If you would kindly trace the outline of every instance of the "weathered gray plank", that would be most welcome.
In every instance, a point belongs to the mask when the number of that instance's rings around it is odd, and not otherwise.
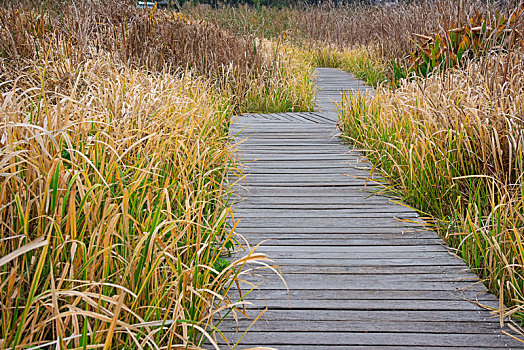
[[[417,322],[403,321],[405,322],[396,322],[385,320],[378,320],[370,322],[359,321],[353,324],[349,321],[328,321],[330,320],[318,321],[313,319],[307,322],[300,321],[296,322],[274,320],[270,322],[263,320],[257,326],[257,330],[261,332],[271,331],[273,326],[278,329],[285,332],[349,332],[372,332],[395,333],[435,333],[435,330],[441,330],[443,334],[500,334],[495,319],[491,322],[437,322],[433,321]],[[246,329],[252,321],[246,320],[240,320],[238,327],[240,329]],[[236,325],[227,325],[223,330],[236,331]]]
[[[332,345],[325,345],[322,349],[333,350],[380,350],[384,349],[393,350],[412,350],[415,348],[411,346],[400,346],[388,345],[387,347],[383,346],[372,345],[366,346],[350,346],[346,345],[342,346]],[[457,347],[444,347],[436,345],[437,346],[423,347],[417,346],[416,349],[419,350],[431,350],[454,349],[467,350],[490,349],[501,349],[497,346],[496,346],[468,347],[461,346]],[[298,346],[294,345],[277,345],[277,350],[296,350]],[[300,345],[300,350],[317,350],[319,349],[318,345]],[[241,350],[253,350],[253,346],[249,345],[235,348]],[[271,345],[265,342],[270,347]]]
[[[333,255],[346,254],[362,254],[367,253],[374,254],[389,253],[408,254],[414,254],[421,252],[430,252],[434,253],[438,252],[446,256],[450,255],[448,249],[439,245],[424,246],[426,245],[414,246],[409,245],[403,246],[377,245],[371,246],[322,246],[318,247],[314,245],[306,245],[298,247],[285,247],[278,245],[264,245],[264,251],[270,251],[275,253],[280,252],[286,252],[293,253],[297,252],[307,254],[329,254]]]
[[[416,258],[398,257],[394,258],[388,257],[349,257],[342,259],[324,257],[315,259],[311,258],[291,258],[271,255],[273,256],[270,257],[280,265],[293,265],[336,266],[352,266],[356,265],[361,266],[419,266],[430,265],[453,266],[464,266],[464,262],[460,260],[455,260],[443,261],[439,258],[433,256],[421,258]]]
[[[403,207],[399,208],[373,206],[368,208],[348,208],[313,209],[289,208],[292,210],[287,210],[268,208],[261,208],[256,211],[252,211],[247,207],[235,209],[235,218],[258,218],[262,217],[281,218],[357,218],[376,217],[379,213],[386,217],[393,217],[397,216],[405,218],[407,217],[414,218],[419,216],[411,209]]]
[[[307,150],[302,151],[297,149],[284,150],[274,149],[264,149],[264,147],[257,147],[255,148],[244,148],[240,151],[236,152],[238,156],[250,157],[254,157],[259,155],[262,150],[265,154],[272,155],[291,156],[298,155],[319,156],[319,150],[311,148]],[[354,152],[343,151],[339,149],[334,148],[328,149],[327,148],[322,150],[321,155],[328,154],[331,156],[335,156],[337,155],[342,157],[345,159],[349,156],[359,157],[357,159],[361,157],[358,153]]]
[[[384,300],[355,300],[351,299],[347,300],[341,299],[291,299],[289,300],[281,298],[277,299],[260,299],[256,301],[250,298],[252,305],[246,305],[246,309],[260,310],[267,307],[271,310],[277,309],[304,310],[352,310],[373,311],[380,310],[403,311],[428,311],[432,310],[447,311],[479,311],[479,305],[473,302],[467,303],[462,300]],[[484,301],[483,304],[488,307],[498,308],[498,301],[493,301]]]
[[[391,246],[408,245],[439,245],[443,243],[434,237],[422,238],[415,238],[405,239],[405,237],[397,238],[392,239],[392,238],[386,236],[372,235],[369,239],[357,238],[346,239],[342,238],[335,238],[327,236],[318,237],[317,235],[301,235],[298,239],[291,235],[284,236],[275,238],[274,235],[260,234],[249,234],[243,233],[242,236],[246,238],[253,246],[261,242],[265,245],[277,244],[281,246],[302,246],[306,245],[323,246],[372,246],[386,244]]]
[[[332,160],[337,161],[346,161],[344,162],[353,161],[358,161],[357,157],[349,155],[327,154],[320,155],[316,154],[302,154],[298,155],[290,154],[271,154],[265,153],[263,154],[240,154],[238,158],[242,161],[254,161],[252,160],[260,161],[283,162],[299,162],[330,161]]]
[[[494,295],[487,293],[479,293],[473,290],[465,289],[450,291],[422,290],[403,290],[397,289],[385,291],[381,290],[340,290],[326,289],[322,290],[278,289],[267,289],[263,290],[254,290],[249,296],[249,300],[383,300],[393,302],[400,300],[449,300],[462,301],[467,303],[472,302],[490,303],[498,301]],[[236,291],[231,291],[231,293],[239,293]],[[486,311],[480,308],[478,310]]]
[[[293,259],[297,262],[310,260],[309,264],[318,264],[325,263],[343,265],[353,265],[357,262],[354,260],[361,260],[361,265],[375,265],[379,261],[383,261],[383,264],[401,265],[412,264],[417,265],[426,263],[441,264],[460,264],[464,262],[456,261],[442,254],[437,254],[433,252],[391,252],[375,253],[371,252],[367,253],[350,253],[352,254],[338,253],[320,252],[316,253],[302,252],[298,249],[286,253],[269,249],[265,246],[261,246],[258,251],[269,255],[278,263],[291,263]],[[296,248],[292,246],[290,248]]]
[[[303,211],[308,210],[317,210],[321,211],[338,210],[354,210],[355,213],[362,212],[385,213],[413,212],[412,209],[405,207],[403,209],[395,210],[393,206],[387,204],[374,202],[366,204],[352,204],[350,203],[346,204],[342,203],[338,204],[324,204],[320,206],[319,204],[305,204],[301,203],[289,204],[271,203],[258,205],[259,210],[263,211],[266,210],[273,211],[280,210],[281,212],[284,210],[288,211],[299,210]],[[247,211],[253,204],[253,202],[239,200],[234,203],[237,213],[242,213],[243,209]]]
[[[310,218],[306,217],[298,218],[280,218],[276,220],[270,217],[254,218],[243,218],[239,223],[238,228],[251,227],[261,227],[290,228],[297,227],[304,225],[315,228],[340,228],[347,226],[357,227],[367,229],[378,227],[403,228],[416,227],[419,225],[414,222],[405,222],[396,220],[392,217],[360,217],[338,218],[334,217],[328,221],[324,218]],[[402,217],[402,212],[397,216]]]
[[[346,192],[339,196],[334,196],[333,193],[313,193],[303,192],[297,193],[292,191],[288,191],[284,193],[274,193],[274,191],[269,190],[264,193],[264,189],[258,187],[252,189],[252,193],[245,197],[238,195],[236,197],[242,198],[246,201],[258,206],[264,204],[279,204],[283,205],[292,204],[316,204],[320,205],[335,204],[343,204],[345,203],[355,205],[361,204],[366,205],[370,203],[378,203],[395,204],[400,201],[398,198],[381,196],[375,195],[372,193],[364,191],[356,191]],[[259,195],[254,195],[256,191]],[[308,191],[315,189],[307,189]],[[311,195],[316,194],[315,197]]]
[[[323,180],[325,183],[336,182],[346,182],[350,183],[353,181],[361,182],[362,181],[372,182],[374,180],[369,180],[366,178],[360,178],[342,173],[329,174],[321,173],[312,173],[306,174],[302,173],[296,174],[289,174],[281,173],[277,174],[273,173],[257,173],[249,172],[245,175],[249,178],[249,183],[254,184],[258,182],[295,182],[298,184],[302,184],[312,182],[317,182],[322,183]]]
[[[473,278],[477,279],[477,276],[468,269],[461,265],[451,266],[430,265],[428,266],[362,266],[355,265],[347,266],[324,266],[296,265],[280,265],[281,271],[284,275],[295,274],[322,274],[343,275],[347,274],[358,275],[403,275],[402,277],[407,278],[411,275],[415,274],[428,276],[429,275],[456,276],[461,276],[465,278]],[[267,269],[260,269],[255,272],[263,275],[270,274],[274,274],[274,271]]]
[[[327,200],[322,204],[322,197],[319,197],[319,203],[315,203],[311,201],[301,201],[299,196],[296,201],[285,201],[284,203],[270,199],[273,197],[265,197],[263,202],[261,199],[258,203],[252,198],[238,198],[234,197],[235,208],[239,210],[249,208],[256,204],[259,209],[277,210],[275,209],[298,210],[321,210],[325,211],[338,209],[343,210],[353,210],[357,211],[360,209],[365,210],[372,209],[379,210],[392,209],[399,204],[385,202],[382,200],[368,200],[364,198],[354,198],[354,200],[340,201],[339,202],[333,201],[328,202]],[[399,211],[412,211],[411,208],[403,206]]]
[[[258,186],[249,186],[249,196],[265,196],[280,197],[284,196],[295,197],[331,197],[362,196],[362,195],[369,196],[373,195],[367,188],[341,187],[335,188],[332,186],[290,186],[283,188],[273,185],[258,185]]]
[[[262,284],[258,287],[262,290],[269,289],[285,288],[286,285],[291,289],[317,289],[322,290],[329,286],[330,289],[337,290],[380,290],[384,291],[401,289],[400,290],[448,291],[451,292],[469,283],[475,282],[468,278],[454,280],[454,276],[443,276],[439,278],[435,276],[426,277],[423,275],[417,277],[410,275],[413,279],[409,280],[402,275],[360,275],[350,276],[330,275],[325,274],[319,275],[301,275],[291,274],[285,276],[286,284],[279,280],[272,278],[252,277],[252,281]],[[472,288],[478,288],[478,293],[486,290],[484,286],[480,285],[472,285]],[[242,282],[240,284],[241,288],[252,288],[249,284]]]
[[[501,334],[436,334],[428,333],[421,335],[417,333],[373,333],[325,332],[310,332],[307,336],[303,335],[299,337],[296,332],[279,332],[276,334],[272,332],[248,332],[242,340],[242,344],[250,344],[257,345],[261,342],[268,342],[278,345],[289,345],[300,346],[305,344],[321,346],[334,345],[357,346],[365,345],[384,346],[391,344],[398,346],[424,346],[457,347],[457,345],[466,344],[473,347],[483,348],[497,346],[500,348],[509,348],[517,342]],[[227,333],[233,340],[236,333]]]
[[[375,234],[379,233],[386,234],[402,234],[408,237],[412,237],[418,234],[426,234],[433,235],[433,237],[438,238],[434,233],[418,226],[394,228],[381,226],[379,227],[367,227],[363,229],[359,227],[347,226],[337,228],[319,227],[318,228],[309,226],[305,227],[298,227],[293,227],[247,227],[237,232],[252,233],[262,232],[268,234],[273,234],[277,237],[284,234],[344,234],[350,235],[357,234]]]
[[[270,310],[271,320],[290,321],[305,321],[313,318],[318,321],[352,321],[357,322],[368,321],[378,321],[385,320],[403,322],[410,321],[429,322],[443,322],[447,321],[454,322],[496,322],[498,318],[493,318],[488,311],[478,308],[478,311],[462,310],[451,311],[432,310],[418,311],[404,310],[401,312],[394,310],[371,310],[367,311],[357,310],[314,310],[314,311],[298,309],[296,310],[278,309]],[[254,316],[259,313],[255,310],[247,310],[249,315]]]

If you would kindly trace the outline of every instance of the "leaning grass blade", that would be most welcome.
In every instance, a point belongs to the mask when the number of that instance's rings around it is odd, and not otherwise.
[[[6,264],[10,261],[15,259],[20,256],[25,254],[31,251],[42,247],[48,244],[48,241],[44,238],[46,237],[40,237],[27,244],[8,254],[0,259],[0,266],[2,266]]]

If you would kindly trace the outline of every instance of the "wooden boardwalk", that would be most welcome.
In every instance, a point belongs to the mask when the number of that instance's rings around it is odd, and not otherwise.
[[[472,301],[495,307],[499,304],[493,295],[485,293],[485,288],[461,260],[451,254],[437,234],[419,227],[415,212],[384,197],[368,192],[379,187],[368,180],[370,164],[361,160],[361,154],[339,140],[336,125],[337,117],[331,100],[340,98],[341,89],[351,91],[369,89],[346,73],[332,69],[318,69],[318,112],[308,113],[253,114],[238,117],[231,129],[237,140],[248,138],[241,145],[239,155],[244,162],[247,181],[236,186],[237,202],[234,206],[235,219],[241,219],[237,229],[252,245],[264,241],[259,250],[278,262],[289,288],[273,273],[265,272],[251,278],[252,283],[263,283],[246,299],[254,304],[247,309],[248,316],[255,317],[267,306],[268,310],[243,338],[237,350],[263,346],[282,350],[403,349],[483,349],[524,348],[522,344],[501,333],[498,319]],[[230,319],[222,328],[230,339],[238,339],[252,322],[243,318],[237,326]]]

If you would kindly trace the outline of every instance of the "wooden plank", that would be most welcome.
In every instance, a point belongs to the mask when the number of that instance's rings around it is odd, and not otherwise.
[[[278,334],[271,332],[248,332],[242,339],[242,344],[256,345],[263,344],[268,341],[279,346],[284,345],[300,346],[305,344],[321,346],[338,345],[350,346],[371,345],[379,347],[394,344],[397,346],[420,346],[459,347],[463,344],[473,347],[483,348],[497,346],[504,348],[516,345],[516,341],[508,339],[501,334],[438,334],[426,333],[422,335],[415,333],[368,333],[364,332],[360,333],[340,332],[308,332],[308,335],[294,332],[278,332]],[[232,332],[224,334],[232,339],[239,338],[243,333],[238,334]]]
[[[262,125],[266,124],[279,125],[283,125],[291,123],[289,122],[291,121],[280,119],[270,119],[250,117],[242,117],[240,121],[233,120],[233,123],[230,129],[230,135],[241,130],[241,127],[247,125]]]
[[[300,141],[288,140],[284,139],[276,140],[257,139],[256,137],[249,137],[242,143],[238,145],[243,149],[251,149],[255,148],[259,149],[263,147],[269,147],[268,150],[273,149],[285,151],[288,150],[299,150],[304,147],[304,151],[313,150],[316,148],[319,153],[322,151],[335,149],[344,152],[358,152],[359,150],[342,143],[340,139],[337,137],[327,139],[325,138],[313,142],[309,140]],[[238,137],[242,137],[241,133]]]
[[[423,245],[419,246],[395,246],[385,245],[363,246],[327,246],[318,247],[314,245],[306,245],[299,247],[283,247],[279,245],[265,245],[263,249],[265,251],[271,251],[275,253],[280,252],[286,252],[293,253],[298,252],[308,254],[352,254],[350,255],[368,253],[373,254],[377,253],[379,254],[386,253],[409,254],[414,254],[420,252],[437,252],[445,254],[447,256],[449,253],[449,249],[442,246],[433,246],[435,245],[427,246]]]
[[[306,321],[312,319],[319,321],[342,321],[365,322],[386,320],[400,322],[414,321],[423,322],[496,322],[497,318],[490,315],[489,311],[478,308],[478,311],[471,312],[470,310],[463,311],[459,310],[453,311],[432,310],[418,311],[404,310],[400,312],[395,310],[372,310],[368,311],[356,310],[315,310],[314,313],[309,310],[303,310],[299,309],[295,310],[283,310],[277,309],[269,311],[267,318],[271,315],[271,321],[275,320],[284,321]],[[254,316],[259,313],[255,310],[247,310],[249,315]]]
[[[258,181],[277,181],[288,182],[293,181],[299,184],[314,181],[336,182],[358,180],[372,181],[372,179],[365,177],[359,177],[350,173],[351,172],[345,173],[339,172],[330,174],[321,172],[313,173],[315,172],[307,173],[293,173],[289,174],[285,173],[275,173],[269,172],[264,169],[257,169],[256,165],[247,169],[244,173],[247,176],[250,183],[255,183]]]
[[[367,252],[346,254],[342,253],[320,252],[305,252],[293,246],[285,247],[290,250],[286,252],[277,251],[269,249],[265,246],[261,246],[257,251],[268,255],[279,264],[283,261],[300,260],[306,261],[307,259],[311,260],[310,264],[319,264],[319,260],[323,260],[323,262],[339,261],[338,264],[354,265],[357,259],[361,259],[363,265],[367,260],[380,261],[389,260],[398,264],[402,261],[409,261],[413,264],[420,264],[424,261],[431,260],[433,264],[439,264],[454,263],[459,264],[464,262],[454,260],[442,253],[430,252],[387,252],[379,253]]]
[[[288,135],[293,136],[297,135],[314,136],[332,136],[339,135],[340,132],[335,125],[327,124],[322,124],[314,125],[303,123],[291,123],[269,122],[255,122],[257,123],[243,124],[234,124],[230,126],[230,131],[242,130],[242,134],[248,135],[252,134],[256,136],[264,135],[283,136]]]
[[[267,173],[267,169],[263,168],[251,167],[243,170],[240,174],[231,175],[227,178],[229,182],[236,182],[239,180],[245,180],[250,185],[254,187],[256,184],[265,181],[275,183],[281,182],[286,183],[294,182],[301,187],[310,182],[316,182],[322,185],[322,178],[325,178],[326,185],[333,182],[341,182],[362,181],[375,184],[382,185],[384,184],[384,179],[378,176],[368,177],[369,174],[362,170],[358,169],[351,170],[345,173],[335,172],[335,171],[313,174],[314,169],[282,169],[282,173],[277,176]],[[298,181],[301,180],[294,177],[300,177],[304,181]]]
[[[379,227],[367,227],[365,231],[361,228],[352,226],[346,226],[338,228],[320,227],[283,227],[285,228],[277,227],[247,227],[243,228],[241,232],[248,233],[257,233],[272,234],[276,237],[289,234],[293,235],[298,234],[339,234],[350,235],[357,234],[361,235],[372,234],[381,234],[404,235],[404,237],[415,237],[418,235],[423,235],[429,237],[425,234],[430,234],[434,237],[438,237],[436,233],[420,227],[407,227],[393,228],[381,226]]]
[[[355,150],[348,149],[346,145],[337,144],[333,144],[329,141],[323,142],[298,142],[282,143],[282,140],[276,141],[271,141],[267,142],[264,140],[259,140],[251,139],[249,143],[240,144],[237,148],[243,149],[274,150],[284,149],[287,150],[298,150],[302,148],[306,151],[311,150],[323,151],[324,150],[339,150],[343,152],[349,152],[353,151],[359,153]]]
[[[347,146],[346,150],[348,151],[352,148],[345,144],[341,143],[339,139],[332,140],[323,138],[315,140],[311,140],[307,139],[303,140],[283,140],[276,137],[272,140],[265,139],[247,138],[243,138],[241,134],[237,138],[244,141],[237,146],[240,147],[261,147],[265,146],[272,147],[290,147],[288,148],[297,147],[325,147],[330,148],[334,146],[337,147]]]
[[[270,187],[277,191],[279,191],[281,187],[290,188],[298,188],[300,192],[310,190],[314,188],[320,188],[326,190],[322,193],[325,195],[331,195],[331,192],[341,189],[346,189],[352,191],[359,191],[365,189],[377,191],[384,188],[382,184],[372,181],[361,180],[361,182],[351,182],[345,183],[339,182],[325,183],[319,182],[303,183],[289,182],[285,183],[271,182],[262,182],[253,184],[244,178],[233,181],[229,180],[231,184],[235,184],[242,185],[242,182],[245,182],[245,186],[250,190],[264,189]]]
[[[262,310],[267,307],[270,310],[285,309],[294,310],[310,310],[313,316],[316,310],[349,310],[372,311],[382,310],[399,311],[428,311],[432,310],[447,311],[479,311],[479,305],[471,302],[467,303],[462,300],[457,300],[453,301],[447,300],[437,301],[423,300],[419,301],[405,300],[362,300],[324,299],[319,300],[315,299],[293,299],[289,300],[285,299],[260,299],[256,301],[250,298],[251,304],[244,306],[248,310]],[[499,303],[497,301],[483,302],[486,307],[497,308]]]
[[[272,201],[268,201],[265,203],[256,204],[260,211],[269,210],[275,211],[278,210],[282,211],[284,210],[288,211],[303,210],[319,210],[328,212],[331,210],[352,210],[355,212],[373,212],[378,213],[385,212],[383,213],[404,212],[413,212],[412,209],[405,207],[397,208],[391,204],[378,202],[360,203],[354,203],[348,202],[347,204],[343,203],[334,204],[297,203],[285,204],[275,203]],[[250,210],[254,204],[254,202],[250,200],[244,200],[240,199],[234,203],[236,213],[240,213],[244,210]]]
[[[388,290],[344,290],[322,289],[314,290],[287,289],[275,289],[255,290],[250,293],[249,300],[381,300],[393,302],[400,300],[449,300],[462,301],[468,303],[472,302],[489,303],[497,302],[498,300],[493,294],[485,293],[479,293],[475,290],[469,290],[465,288],[452,291],[428,290],[402,290],[398,289]],[[231,298],[239,297],[238,291],[231,290]],[[485,310],[481,308],[477,310]]]
[[[312,186],[323,187],[327,186],[334,187],[361,187],[365,186],[372,187],[383,187],[383,184],[375,180],[371,180],[355,178],[349,178],[349,176],[347,180],[342,180],[338,181],[334,180],[330,181],[326,181],[311,179],[310,181],[306,181],[297,182],[290,178],[283,180],[264,179],[254,180],[248,179],[247,183],[248,183],[249,188],[260,186],[270,185],[276,187],[314,187]]]
[[[253,158],[243,160],[247,162],[243,167],[239,167],[236,173],[230,173],[227,179],[231,182],[237,182],[240,177],[249,177],[250,181],[254,182],[257,178],[270,179],[274,181],[282,180],[287,182],[292,181],[297,182],[297,186],[302,186],[301,181],[297,181],[296,177],[299,176],[306,181],[313,179],[317,180],[322,180],[323,174],[327,179],[326,181],[332,180],[341,181],[354,179],[363,180],[368,182],[381,184],[385,183],[383,178],[380,174],[370,175],[368,170],[360,167],[359,163],[342,160],[336,164],[340,166],[345,165],[345,168],[337,167],[324,168],[314,164],[310,164],[306,161],[284,161],[272,162],[270,166],[270,161]],[[281,169],[282,173],[274,174]]]
[[[250,210],[250,207],[243,207],[237,206],[235,210],[235,216],[238,218],[261,218],[265,217],[276,218],[301,218],[305,217],[310,218],[354,218],[358,217],[365,218],[370,216],[375,217],[380,213],[385,217],[390,217],[417,218],[418,214],[411,209],[403,207],[398,208],[390,206],[386,207],[373,206],[368,208],[344,208],[314,209],[293,208],[290,210],[284,210],[281,208],[260,208],[256,211]]]
[[[241,192],[241,188],[234,189],[241,195],[249,194],[249,198],[258,197],[296,197],[294,198],[303,197],[311,198],[324,197],[338,197],[361,196],[374,196],[374,193],[370,192],[369,188],[339,187],[335,188],[330,186],[311,186],[307,187],[301,186],[290,186],[283,188],[267,184],[269,185],[248,187],[250,189]]]
[[[233,137],[232,138],[233,143],[243,142],[247,142],[249,140],[254,140],[263,143],[263,142],[267,143],[287,141],[291,143],[307,143],[305,142],[313,143],[317,143],[323,141],[327,141],[333,138],[337,138],[337,134],[325,133],[290,132],[284,133],[277,133],[267,129],[267,133],[257,132],[247,132],[243,131],[239,134]]]
[[[338,147],[334,147],[329,144],[319,145],[315,146],[315,144],[305,144],[301,146],[300,145],[290,144],[289,147],[284,147],[279,145],[275,145],[273,141],[265,142],[267,143],[262,142],[255,144],[250,144],[240,148],[237,154],[253,154],[251,153],[260,154],[262,153],[267,154],[285,154],[290,155],[295,154],[314,155],[331,154],[346,155],[362,158],[362,154],[358,150],[350,149],[342,149]],[[260,141],[264,141],[262,138]],[[299,149],[303,147],[303,150]]]
[[[410,209],[402,207],[401,209],[389,206],[385,206],[376,204],[365,207],[352,207],[348,206],[344,208],[338,208],[334,207],[328,208],[318,209],[314,207],[305,209],[301,206],[296,206],[292,208],[286,207],[275,208],[272,206],[265,208],[261,205],[259,210],[255,212],[250,210],[249,206],[245,206],[237,205],[235,211],[235,218],[260,218],[264,217],[277,218],[301,218],[305,217],[312,218],[354,218],[358,217],[363,218],[380,215],[390,218],[410,218],[415,219],[419,217],[417,213]]]
[[[256,190],[260,188],[266,188],[270,187],[274,189],[274,191],[280,191],[280,189],[294,189],[298,188],[300,192],[305,191],[309,191],[316,188],[327,190],[323,193],[329,195],[339,190],[359,191],[365,188],[368,190],[379,190],[385,187],[374,182],[363,181],[360,183],[355,182],[353,183],[341,183],[337,182],[329,183],[314,182],[310,183],[295,183],[291,182],[287,183],[278,183],[264,182],[253,184],[248,183],[244,186],[240,181],[235,181],[235,186],[239,187],[242,186],[248,191]],[[243,188],[236,188],[234,189],[240,192]]]
[[[275,180],[279,178],[271,173],[280,171],[281,178],[292,180],[293,176],[300,175],[310,181],[314,179],[318,181],[322,180],[322,175],[329,179],[333,179],[338,181],[342,181],[356,178],[370,182],[384,182],[383,178],[379,176],[370,176],[367,171],[359,169],[346,169],[350,171],[343,172],[339,169],[318,169],[313,167],[309,168],[295,169],[297,168],[287,169],[283,169],[273,168],[269,169],[265,167],[258,167],[256,165],[242,169],[242,174],[231,174],[229,177],[231,181],[237,181],[240,175],[250,179],[262,178]]]
[[[253,145],[242,147],[242,150],[236,151],[239,155],[243,154],[247,155],[256,154],[262,152],[269,154],[327,154],[350,155],[361,157],[360,153],[326,145],[322,146],[311,146],[307,145],[301,146],[290,146],[285,148],[281,146],[267,145]]]
[[[262,122],[264,121],[256,122],[253,121],[246,124],[234,124],[229,128],[230,135],[235,135],[239,132],[241,132],[242,136],[252,136],[249,138],[258,138],[258,136],[273,135],[286,136],[284,135],[294,136],[299,135],[332,137],[339,134],[339,132],[335,127],[335,125],[327,124],[299,123],[292,123],[280,121]]]
[[[268,256],[277,264],[281,266],[292,265],[325,266],[372,266],[429,266],[437,264],[443,266],[464,266],[464,262],[458,258],[456,259],[443,261],[440,257],[431,256],[417,257],[382,257],[384,256],[374,257],[369,255],[364,257],[359,256],[355,257],[339,258],[326,257],[320,258],[292,258],[272,255]]]
[[[337,161],[357,161],[358,158],[349,154],[301,154],[297,155],[291,154],[281,154],[283,153],[271,154],[267,153],[261,154],[251,154],[244,152],[238,155],[241,161],[246,160],[255,160],[260,161],[264,160],[273,162],[288,161],[293,161],[312,162],[321,160],[322,161],[328,161],[332,160]]]
[[[252,237],[256,236],[279,240],[283,239],[322,240],[347,240],[349,245],[350,240],[377,240],[377,244],[380,245],[380,240],[405,240],[407,243],[414,239],[434,239],[444,244],[440,237],[436,233],[426,230],[407,230],[391,228],[377,228],[366,230],[350,227],[333,229],[323,228],[266,228],[263,227],[259,228],[244,228],[242,231],[236,230],[236,233],[247,235]],[[320,232],[315,232],[316,229]]]
[[[359,176],[355,174],[350,175],[340,174],[288,174],[285,173],[277,174],[260,173],[246,172],[246,175],[250,184],[253,185],[260,182],[262,183],[266,182],[283,183],[295,182],[299,186],[312,182],[321,183],[323,182],[327,184],[332,183],[342,183],[346,182],[350,183],[355,182],[376,182],[381,180],[376,178],[374,179],[366,178],[363,176]]]
[[[321,238],[316,235],[302,235],[298,238],[293,235],[287,235],[280,237],[274,237],[274,235],[257,233],[251,234],[242,233],[242,236],[248,240],[253,245],[258,245],[261,241],[265,245],[277,244],[281,246],[301,246],[305,245],[324,246],[372,246],[386,244],[391,246],[408,245],[441,245],[442,243],[439,237],[421,238],[392,238],[382,235],[371,235],[371,237],[366,239],[350,237],[348,238],[332,238],[331,235],[323,235]]]
[[[250,156],[255,156],[259,155],[262,151],[266,154],[270,155],[271,154],[292,156],[293,155],[312,155],[327,154],[331,156],[337,155],[346,157],[351,156],[355,156],[360,157],[361,155],[357,152],[339,149],[334,147],[322,147],[321,152],[319,152],[319,147],[308,147],[302,150],[299,147],[284,149],[280,147],[272,149],[270,147],[260,146],[254,147],[242,147],[242,150],[235,152],[239,155]]]
[[[364,346],[354,346],[348,347],[347,345],[341,346],[331,345],[327,345],[322,348],[328,350],[374,350],[381,349],[374,345]],[[468,347],[460,346],[455,349],[466,350],[491,349],[501,349],[497,346],[493,347],[488,346],[484,347]],[[387,348],[389,350],[413,350],[414,348],[410,346],[400,346],[388,345]],[[279,350],[297,350],[297,345],[276,345]],[[416,349],[419,350],[435,350],[450,349],[449,347],[445,348],[439,346],[431,347],[423,347],[417,346]],[[318,345],[300,345],[300,350],[317,350],[319,349]],[[242,350],[253,350],[253,346],[247,345],[249,346],[240,346],[235,349]],[[271,348],[269,343],[265,343]]]
[[[385,207],[392,207],[399,206],[400,201],[393,199],[388,199],[384,197],[370,196],[365,193],[360,193],[360,195],[356,194],[354,196],[342,197],[318,196],[313,198],[304,196],[300,197],[295,196],[285,197],[258,196],[248,197],[235,196],[235,208],[239,208],[243,205],[250,206],[255,206],[262,209],[262,206],[275,206],[275,208],[283,208],[287,207],[292,209],[322,208],[326,210],[334,208],[348,209],[367,208],[380,206]]]
[[[356,157],[343,158],[345,159],[320,160],[316,159],[310,160],[294,161],[280,162],[276,163],[271,160],[264,160],[259,158],[255,158],[251,160],[241,160],[245,162],[244,166],[262,168],[274,168],[276,167],[284,169],[291,168],[306,168],[310,169],[315,168],[340,168],[344,166],[348,171],[352,171],[354,169],[358,169],[367,165],[362,158]],[[364,169],[368,172],[367,168]]]
[[[247,202],[253,203],[253,205],[266,204],[280,204],[284,205],[293,204],[313,204],[317,203],[318,205],[331,204],[335,205],[340,204],[356,205],[361,204],[365,205],[374,203],[395,204],[400,202],[399,197],[388,197],[380,195],[367,191],[348,191],[338,196],[334,196],[334,193],[317,193],[316,188],[308,188],[307,191],[314,191],[309,193],[288,191],[283,193],[275,193],[268,188],[260,187],[253,187],[249,196],[243,196],[237,193],[233,193],[234,198],[240,198]]]
[[[417,227],[418,223],[398,221],[393,218],[377,217],[369,216],[371,217],[343,218],[333,218],[329,220],[325,218],[309,218],[305,217],[299,218],[281,218],[278,220],[271,218],[245,218],[240,221],[238,228],[253,227],[293,228],[306,225],[312,228],[341,228],[348,226],[369,229],[381,227],[398,228],[410,228]]]
[[[307,275],[291,274],[285,276],[286,285],[283,281],[271,278],[256,277],[250,278],[250,282],[256,283],[261,290],[270,289],[285,289],[287,284],[288,289],[317,289],[324,290],[328,285],[330,289],[337,290],[380,290],[384,291],[401,289],[402,290],[447,291],[451,292],[458,288],[471,284],[471,288],[478,288],[478,293],[487,290],[483,285],[473,285],[475,281],[470,278],[464,279],[444,275],[440,277],[422,275],[418,276],[410,275],[411,280],[409,280],[402,275],[357,275],[353,276],[345,275],[346,276],[322,274],[323,275],[311,274]],[[244,282],[240,282],[240,287],[251,289],[253,286]]]
[[[350,266],[338,267],[333,267],[329,266],[322,269],[317,269],[317,266],[309,265],[302,266],[291,265],[287,266],[280,266],[280,270],[287,283],[287,277],[291,276],[289,281],[293,281],[306,278],[314,280],[327,278],[327,280],[341,278],[345,279],[348,274],[356,276],[362,276],[365,278],[381,278],[381,276],[391,279],[409,279],[413,281],[448,282],[458,282],[475,283],[479,282],[478,276],[458,266],[453,268],[447,268],[447,272],[437,271],[428,271],[428,266],[420,266],[411,268],[394,266],[386,267],[377,266],[369,267]],[[259,269],[253,273],[263,279],[274,277],[274,271],[270,269]]]
[[[462,276],[471,279],[471,278],[478,279],[476,275],[467,268],[463,266],[441,266],[437,265],[421,266],[360,266],[356,265],[346,266],[316,266],[306,265],[302,266],[301,265],[280,265],[281,270],[284,275],[295,274],[325,274],[342,275],[346,274],[359,275],[402,275],[403,278],[413,274],[426,275],[437,275]],[[268,269],[262,269],[256,272],[263,275],[275,273]]]

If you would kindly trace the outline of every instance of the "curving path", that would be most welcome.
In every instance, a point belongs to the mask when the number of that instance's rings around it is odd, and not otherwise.
[[[401,349],[485,349],[524,348],[522,344],[502,334],[498,320],[475,302],[496,307],[499,303],[493,295],[485,293],[485,288],[459,258],[450,253],[436,233],[421,228],[415,212],[384,197],[370,194],[378,186],[366,180],[371,165],[361,159],[361,154],[337,138],[337,116],[332,100],[340,100],[341,91],[372,90],[348,74],[336,69],[317,69],[319,91],[317,95],[318,112],[306,113],[255,114],[240,116],[231,129],[237,140],[248,138],[240,147],[240,156],[246,166],[247,182],[236,187],[237,202],[234,206],[235,218],[240,219],[237,231],[248,239],[252,245],[264,241],[259,251],[266,253],[280,265],[289,290],[275,274],[269,273],[251,278],[253,283],[264,282],[248,298],[254,305],[248,308],[247,314],[255,318],[266,305],[270,308],[242,339],[238,350],[263,346],[284,350]],[[222,328],[230,339],[238,339],[251,322],[245,318],[239,321],[237,333],[234,321],[227,321]]]

